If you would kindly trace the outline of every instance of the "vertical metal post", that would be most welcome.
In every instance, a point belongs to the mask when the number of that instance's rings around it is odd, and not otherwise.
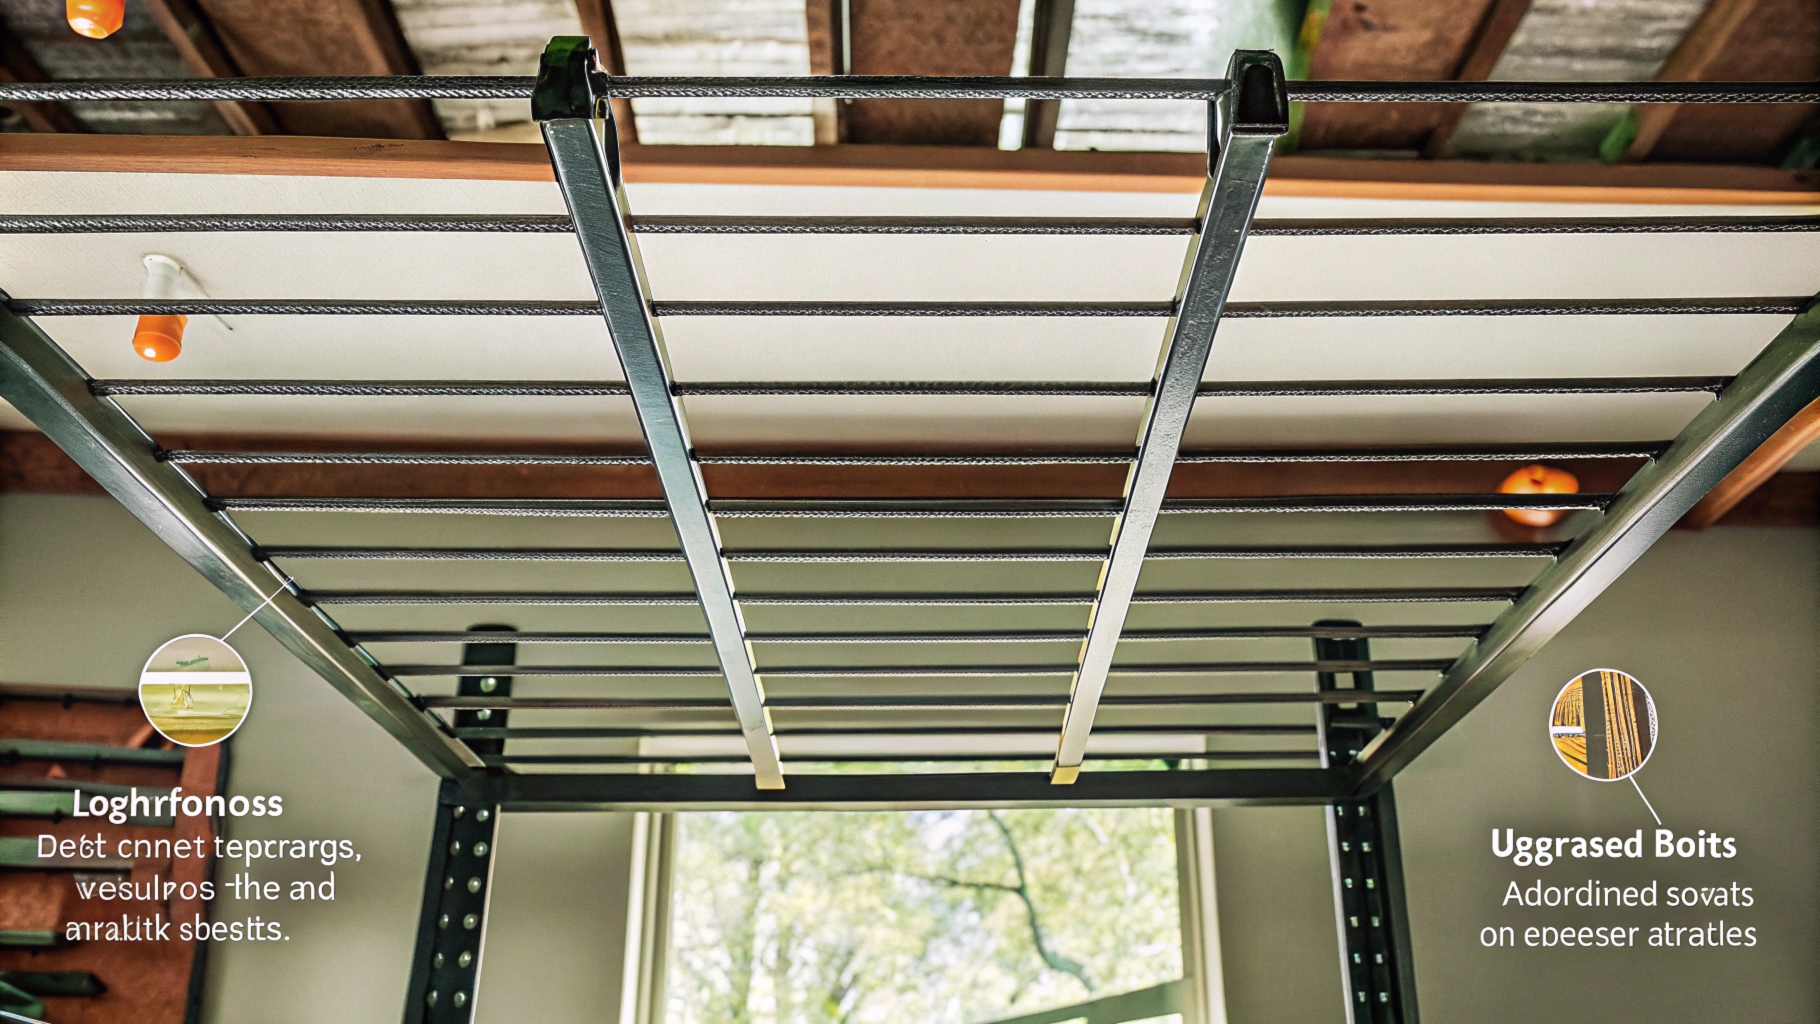
[[[472,1018],[479,980],[495,853],[498,805],[477,802],[459,786],[445,781],[439,792],[415,953],[404,1016],[404,1024],[467,1024]],[[477,667],[512,665],[515,659],[514,643],[474,643],[465,645],[463,664]],[[512,676],[461,676],[457,692],[463,696],[510,696]],[[464,710],[456,712],[456,727],[504,727],[507,711]],[[471,744],[478,754],[502,754],[505,740],[475,740]],[[505,629],[483,626],[476,629]]]
[[[776,744],[741,613],[680,404],[674,394],[661,331],[652,317],[640,255],[627,223],[616,135],[595,119],[600,113],[610,117],[593,51],[581,37],[557,37],[543,56],[533,105],[582,248],[699,599],[760,789],[783,789],[784,782]]]
[[[1330,803],[1327,818],[1343,985],[1349,1024],[1417,1024],[1418,1018],[1394,795],[1388,783],[1369,796]],[[1319,726],[1322,767],[1347,766],[1390,721],[1380,718],[1375,703],[1321,706]],[[1321,637],[1314,640],[1316,661],[1368,661],[1370,644],[1366,639]],[[1352,673],[1352,690],[1375,690],[1372,672]],[[1317,682],[1321,690],[1341,690],[1337,673],[1319,673]],[[1316,626],[1358,626],[1356,622],[1322,621]]]
[[[1177,307],[1160,354],[1154,387],[1137,440],[1137,454],[1126,479],[1122,511],[1114,523],[1108,559],[1104,562],[1070,694],[1051,778],[1055,784],[1069,784],[1078,777],[1094,719],[1212,346],[1261,191],[1273,146],[1288,127],[1288,101],[1281,63],[1273,52],[1240,50],[1233,54],[1228,71],[1232,89],[1210,105],[1209,172],[1198,210],[1200,230],[1190,244],[1178,288]]]

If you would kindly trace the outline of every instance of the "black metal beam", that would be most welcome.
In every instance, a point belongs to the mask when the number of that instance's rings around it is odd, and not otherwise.
[[[1175,807],[1246,804],[1322,804],[1343,792],[1345,772],[1318,768],[1245,768],[1197,771],[1087,771],[1070,787],[1053,786],[1046,773],[961,773],[920,775],[789,775],[787,790],[758,790],[749,776],[706,774],[508,774],[488,779],[494,796],[506,811],[616,810],[621,811],[770,810],[816,811],[1168,806]]]
[[[1140,592],[1132,597],[1133,604],[1366,603],[1492,603],[1513,601],[1524,593],[1523,587],[1393,587],[1379,588],[1235,589],[1225,590]],[[446,605],[635,606],[694,606],[700,602],[691,593],[346,590],[311,590],[300,591],[298,597],[313,604],[360,605]],[[860,607],[987,606],[1081,606],[1091,604],[1093,593],[914,593],[744,592],[738,598],[743,605],[789,607],[840,606]]]
[[[1539,543],[1472,543],[1385,545],[1235,545],[1151,547],[1146,556],[1150,560],[1235,559],[1409,559],[1555,557],[1566,542]],[[542,548],[463,548],[260,546],[259,555],[269,559],[388,561],[492,561],[617,563],[683,562],[680,551],[662,549]],[[1047,549],[733,549],[722,552],[730,563],[822,564],[960,562],[1099,562],[1107,556],[1105,548]]]
[[[1801,410],[1820,397],[1820,310],[1813,303],[1777,335],[1715,402],[1700,412],[1662,456],[1639,471],[1622,489],[1601,520],[1582,533],[1461,658],[1427,697],[1366,748],[1358,764],[1355,792],[1365,794],[1376,790],[1482,701],[1628,569],[1704,495]]]

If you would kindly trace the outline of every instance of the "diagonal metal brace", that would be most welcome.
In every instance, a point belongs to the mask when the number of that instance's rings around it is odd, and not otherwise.
[[[682,410],[674,392],[662,334],[651,314],[641,257],[628,227],[626,200],[618,171],[616,132],[610,124],[611,111],[597,87],[597,61],[583,40],[562,36],[551,42],[540,68],[538,95],[551,98],[540,107],[544,137],[605,317],[707,624],[760,790],[784,788],[781,764],[743,619]],[[594,114],[607,115],[605,130]]]
[[[1137,441],[1137,455],[1125,482],[1122,510],[1116,519],[1071,690],[1052,773],[1052,783],[1069,784],[1077,779],[1103,691],[1230,289],[1261,191],[1275,140],[1288,129],[1288,106],[1282,64],[1272,52],[1240,50],[1234,53],[1227,72],[1233,88],[1210,105],[1209,172],[1196,219],[1203,227],[1190,244],[1178,289],[1177,314],[1169,323],[1151,395]]]
[[[442,777],[467,783],[482,761],[349,646],[329,622],[314,611],[259,558],[245,536],[207,506],[203,493],[175,466],[157,459],[156,446],[136,422],[110,401],[92,395],[89,376],[37,325],[5,308],[0,295],[0,396],[28,418],[118,501],[203,576],[244,609],[294,655],[357,705]]]
[[[1659,458],[1642,469],[1624,486],[1599,522],[1581,534],[1491,626],[1484,637],[1463,653],[1434,689],[1365,748],[1357,762],[1354,791],[1362,795],[1375,791],[1481,702],[1627,570],[1701,498],[1803,408],[1820,398],[1820,300],[1817,296],[1712,403],[1696,416]]]

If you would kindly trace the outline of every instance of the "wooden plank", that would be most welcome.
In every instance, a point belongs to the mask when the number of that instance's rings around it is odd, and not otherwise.
[[[0,22],[0,82],[41,82],[50,80],[48,75],[18,40]],[[34,132],[53,133],[74,133],[86,131],[84,127],[62,104],[51,102],[23,102],[8,105]]]
[[[806,0],[805,15],[811,75],[845,74],[845,29],[842,20],[844,0]],[[846,103],[833,99],[815,99],[812,106],[815,129],[815,145],[820,146],[834,145],[846,141]]]
[[[1782,469],[1799,452],[1820,438],[1820,400],[1800,412],[1773,435],[1691,509],[1683,519],[1683,525],[1698,529],[1718,522]]]
[[[576,8],[585,33],[597,52],[605,70],[612,75],[626,75],[625,56],[616,18],[610,0],[576,0]],[[635,144],[637,140],[635,115],[629,99],[611,99],[611,103],[618,137],[622,144]]]
[[[1766,526],[1808,528],[1820,527],[1820,472],[1782,472],[1774,475],[1740,501],[1714,525],[1723,526]],[[1685,517],[1680,526],[1686,527],[1691,525]]]
[[[1663,80],[1811,81],[1820,78],[1820,5],[1810,0],[1715,0],[1658,73]],[[1637,108],[1638,136],[1624,154],[1626,160],[1646,159],[1775,163],[1780,160],[1791,136],[1819,127],[1813,105],[1785,104],[1716,109],[1693,105],[1650,105]]]
[[[1370,3],[1335,3],[1321,28],[1310,59],[1310,79],[1427,81],[1452,79],[1460,68],[1493,0],[1460,0],[1443,4],[1427,0],[1380,0]],[[1433,104],[1308,104],[1305,108],[1298,139],[1301,150],[1419,149],[1432,134],[1446,108]]]
[[[849,0],[852,75],[1008,75],[1012,67],[1018,24],[1018,0]],[[996,147],[1004,104],[997,100],[862,100],[847,105],[848,139],[857,143]]]
[[[1079,152],[917,146],[719,147],[629,145],[622,149],[628,182],[1196,193],[1204,182],[1204,157],[1197,154]],[[1502,202],[1815,206],[1820,203],[1820,173],[1757,167],[1652,162],[1634,165],[1531,164],[1470,161],[1398,161],[1286,155],[1273,161],[1267,196]],[[553,181],[547,154],[541,145],[273,136],[246,138],[0,133],[0,170],[191,173],[525,181]]]
[[[193,73],[202,78],[239,78],[242,72],[229,56],[211,25],[191,0],[146,0],[146,6],[185,64]],[[270,106],[256,102],[220,101],[214,104],[216,111],[235,134],[244,136],[277,134],[282,131]]]
[[[1033,76],[1062,77],[1066,72],[1066,61],[1071,34],[1074,11],[1074,0],[1034,0],[1029,74]],[[1026,100],[1024,130],[1022,143],[1026,148],[1047,149],[1053,148],[1061,104],[1059,100]]]
[[[388,0],[195,0],[201,12],[214,27],[229,58],[246,76],[371,75],[404,75],[420,73]],[[272,104],[274,115],[283,130],[297,135],[440,140],[444,134],[428,100],[369,100],[365,101]]]
[[[1531,6],[1533,0],[1493,0],[1479,26],[1472,44],[1453,77],[1463,81],[1484,81],[1488,79]],[[1440,116],[1434,131],[1424,145],[1424,154],[1432,159],[1446,154],[1453,136],[1470,105],[1466,104],[1451,104],[1439,108]]]

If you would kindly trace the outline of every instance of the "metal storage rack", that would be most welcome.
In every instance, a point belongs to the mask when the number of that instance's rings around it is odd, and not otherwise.
[[[1756,447],[1820,394],[1820,312],[1810,298],[1337,302],[1227,302],[1247,235],[1340,235],[1816,231],[1817,218],[1649,218],[1486,220],[1253,220],[1273,148],[1289,124],[1289,102],[1814,102],[1817,83],[1286,82],[1274,54],[1238,52],[1224,80],[885,78],[670,79],[605,76],[583,39],[555,39],[532,78],[261,79],[0,85],[0,100],[308,100],[531,97],[571,216],[0,216],[0,231],[15,233],[159,231],[574,232],[596,288],[597,302],[7,299],[0,315],[0,393],[192,565],[445,780],[408,1019],[465,1021],[488,886],[484,860],[499,810],[1193,805],[1220,802],[1326,804],[1350,1010],[1359,1021],[1416,1019],[1390,780],[1538,650]],[[1210,125],[1208,175],[1195,219],[638,217],[626,207],[609,98],[726,96],[864,98],[1132,98],[1206,101]],[[653,301],[638,257],[638,234],[1179,234],[1189,245],[1175,299],[1169,303]],[[150,313],[604,316],[626,381],[95,380],[29,318]],[[1737,377],[1203,383],[1218,323],[1232,318],[1786,314],[1792,321]],[[657,321],[682,316],[1168,317],[1167,333],[1152,383],[675,383]],[[149,395],[571,396],[631,401],[649,447],[646,455],[211,452],[163,449],[113,399]],[[680,398],[731,395],[1131,395],[1147,399],[1140,432],[1130,453],[919,455],[705,455],[695,451]],[[1678,437],[1652,444],[1183,451],[1182,438],[1197,397],[1675,393],[1714,396]],[[772,714],[1007,709],[1062,712],[1049,772],[786,774],[777,739],[816,731],[775,726]],[[1171,499],[1164,493],[1176,464],[1454,461],[1641,457],[1646,463],[1617,493],[1563,495],[1413,494]],[[652,466],[662,500],[225,498],[204,494],[185,466],[287,462],[331,465]],[[677,549],[260,547],[232,518],[246,511],[423,511],[494,516],[669,517]],[[1130,468],[1119,500],[728,500],[709,496],[700,466],[714,464],[882,466],[1122,464]],[[1508,508],[1595,510],[1600,515],[1566,543],[1152,546],[1159,516],[1241,512],[1470,512]],[[1524,587],[1143,591],[1137,578],[1148,560],[1179,558],[1504,558],[1545,557],[1549,564]],[[743,550],[722,544],[718,522],[738,517],[922,519],[1099,518],[1113,523],[1104,549]],[[682,563],[695,583],[690,592],[326,591],[292,583],[276,564],[328,560]],[[753,593],[735,588],[731,566],[745,562],[900,564],[907,562],[1099,562],[1099,585],[1086,593]],[[707,629],[693,634],[343,630],[326,609],[357,604],[700,606]],[[742,609],[755,606],[1007,606],[1086,605],[1084,630],[780,633],[749,630]],[[1133,603],[1335,602],[1509,602],[1491,623],[1365,627],[1351,622],[1126,630]],[[507,755],[509,740],[675,735],[637,723],[656,709],[730,714],[752,775],[641,772],[640,764],[712,758]],[[1117,729],[1308,735],[1314,747],[1209,754],[1233,767],[1081,772],[1100,708],[1149,708],[1156,721]],[[1079,660],[1065,665],[759,665],[753,642],[926,644],[1079,640]],[[912,681],[929,676],[1068,675],[1067,696],[907,691],[880,697],[767,697],[762,680],[860,675]],[[514,698],[511,681],[525,675],[723,678],[726,699]],[[1315,644],[1310,662],[1119,663],[1120,641],[1304,637]],[[515,644],[708,646],[714,667],[513,666]],[[1108,694],[1108,678],[1144,673],[1188,677],[1247,672],[1315,675],[1311,691]],[[1172,709],[1288,703],[1315,711],[1310,726],[1200,727],[1167,724]],[[504,714],[517,709],[615,711],[631,724],[612,728],[512,729]],[[385,665],[367,646],[399,642],[469,644],[462,664]],[[1468,640],[1457,658],[1373,660],[1370,639]],[[1435,673],[1422,689],[1375,690],[1376,671]],[[460,676],[454,696],[415,694],[411,679]],[[993,751],[971,750],[951,760],[999,761]],[[1243,766],[1303,758],[1316,767]]]

